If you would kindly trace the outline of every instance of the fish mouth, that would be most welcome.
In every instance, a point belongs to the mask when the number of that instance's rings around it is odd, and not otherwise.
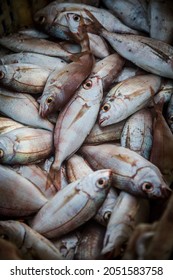
[[[164,186],[161,190],[161,194],[163,198],[167,198],[171,195],[172,191],[172,189],[170,189],[167,185],[166,187]]]
[[[99,120],[99,125],[101,126],[105,126],[103,124],[105,121],[106,120],[110,119],[108,118],[110,117],[105,117],[100,119]]]
[[[39,110],[39,114],[42,118],[46,118],[48,114],[48,110],[45,108],[45,106],[40,105]]]

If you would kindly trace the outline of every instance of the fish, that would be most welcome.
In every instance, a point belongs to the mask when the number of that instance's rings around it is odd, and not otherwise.
[[[172,153],[173,149],[173,135],[165,119],[162,114],[163,106],[164,102],[159,102],[161,103],[155,104],[154,110],[155,108],[155,117],[153,127],[153,143],[150,157],[150,161],[158,167],[163,175],[163,176],[165,180],[169,186],[172,184],[173,180],[173,157]]]
[[[48,201],[43,194],[29,181],[20,175],[10,168],[6,166],[0,165],[0,194],[1,198],[0,203],[0,213],[1,217],[25,217],[35,213]]]
[[[142,75],[130,78],[119,83],[112,87],[112,88],[108,93],[104,99],[99,113],[99,125],[102,127],[112,124],[120,122],[139,110],[145,107],[148,103],[161,87],[161,77],[150,74]]]
[[[51,70],[51,71],[55,69],[55,67],[60,69],[58,70],[61,70],[67,63],[66,61],[57,57],[53,57],[46,55],[29,52],[19,52],[21,53],[10,54],[3,56],[0,60],[0,64],[5,65],[3,64],[8,64],[19,63],[39,65],[41,67],[45,69]]]
[[[50,73],[50,71],[39,66],[32,64],[15,63],[13,64],[1,65],[0,68],[0,85],[4,86],[11,90],[21,92],[35,94],[42,93],[48,77],[49,77]]]
[[[70,184],[66,187],[61,190],[38,212],[30,222],[30,226],[35,230],[44,236],[48,238],[57,238],[63,235],[72,231],[87,221],[94,216],[98,209],[101,205],[106,197],[108,191],[110,187],[111,179],[111,170],[100,170],[90,174],[87,176]]]
[[[172,93],[171,98],[168,105],[166,116],[167,121],[171,131],[173,134],[173,95]]]
[[[103,245],[103,241],[105,232],[105,228],[102,226],[98,224],[93,221],[89,221],[85,226],[81,235],[81,237],[76,251],[75,258],[77,260],[93,260],[100,259],[101,255],[101,249]]]
[[[40,107],[39,111],[40,115],[44,118],[53,111],[57,111],[63,108],[74,94],[76,90],[80,87],[81,83],[88,77],[91,72],[94,62],[94,57],[90,51],[88,38],[87,33],[83,31],[83,22],[81,21],[75,25],[71,23],[72,15],[68,13],[67,18],[69,23],[70,29],[74,37],[79,40],[82,48],[81,52],[77,60],[71,63],[66,66],[60,71],[55,68],[55,69],[49,76],[40,100]]]
[[[56,42],[56,43],[52,41],[45,39],[41,39],[33,37],[32,37],[18,33],[15,33],[10,35],[1,37],[0,40],[0,45],[4,46],[5,47],[14,52],[30,52],[42,54],[61,58],[65,60],[66,61],[71,61],[72,58],[74,58],[74,55],[66,51]]]
[[[10,119],[11,118],[0,117],[0,135],[1,135],[15,129],[20,128],[25,126],[21,124]]]
[[[164,103],[168,103],[171,99],[171,97],[173,93],[173,81],[168,79],[169,80],[163,81],[162,86],[159,91],[154,97],[154,102],[152,99],[148,105],[148,107],[154,107],[154,103],[156,103],[156,104],[161,102],[164,101]]]
[[[149,160],[152,147],[153,133],[153,124],[152,115],[149,109],[142,109],[130,116],[124,125],[123,130],[121,136],[121,146],[124,147],[129,148],[129,149],[138,153],[145,158]]]
[[[148,221],[149,215],[149,206],[148,201],[144,200],[145,199],[138,198],[126,192],[121,191],[117,199],[108,223],[104,239],[103,246],[101,253],[103,255],[113,251],[115,256],[121,249],[125,243],[127,243],[135,228],[137,224]]]
[[[30,94],[18,93],[17,94],[13,92],[0,87],[0,113],[12,119],[25,125],[26,125],[37,128],[41,128],[46,130],[53,131],[54,125],[50,123],[47,119],[43,119],[39,114],[39,106],[37,102]]]
[[[170,45],[162,41],[140,35],[124,34],[120,34],[115,32],[111,32],[104,28],[94,16],[89,11],[85,10],[85,11],[90,17],[91,21],[87,28],[88,32],[103,36],[117,53],[118,53],[123,57],[136,65],[144,70],[153,74],[160,75],[160,76],[172,79],[173,77],[173,47]]]
[[[71,37],[66,33],[69,31],[66,16],[67,13],[74,13],[78,15],[78,16],[82,15],[87,22],[88,20],[88,16],[84,9],[89,10],[97,19],[97,20],[103,24],[105,28],[112,32],[129,33],[135,34],[138,32],[130,28],[122,23],[120,20],[107,10],[83,4],[69,3],[59,3],[59,1],[54,1],[45,7],[37,11],[34,16],[34,21],[38,27],[39,27],[46,33],[54,37],[63,39],[67,40]]]
[[[161,173],[157,167],[153,164],[135,152],[123,147],[112,144],[103,144],[95,146],[89,145],[85,145],[80,148],[79,153],[84,157],[94,170],[98,170],[104,168],[111,168],[113,175],[113,186],[124,191],[132,194],[133,195],[151,199],[158,198],[164,198],[169,196],[171,192],[168,186],[165,182]]]
[[[79,89],[74,96],[59,114],[55,128],[54,135],[55,159],[51,169],[55,172],[59,170],[64,160],[74,154],[80,147],[96,122],[96,120],[100,106],[103,94],[103,91],[101,79],[97,76],[95,76],[86,80]]]
[[[103,86],[103,90],[106,91],[110,88],[116,78],[122,69],[123,65],[124,67],[125,60],[120,56],[116,53],[114,53],[99,61],[95,63],[95,66],[93,67],[91,75],[95,75],[97,74],[102,80]]]
[[[0,245],[1,249],[0,254],[0,260],[21,260],[22,258],[21,252],[19,250],[13,243],[9,241],[2,238],[0,238]]]
[[[134,29],[137,29],[141,31],[149,33],[149,28],[148,15],[147,11],[148,9],[146,0],[129,0],[131,1],[123,0],[103,0],[104,5],[108,8],[124,23],[128,26]]]
[[[64,259],[61,254],[59,250],[47,239],[42,236],[38,233],[31,229],[29,226],[22,222],[10,220],[6,220],[8,221],[0,221],[0,235],[9,240],[19,249],[23,258],[33,260],[33,259],[44,260],[62,260]]]
[[[172,24],[173,20],[173,16],[172,1],[170,0],[161,1],[159,0],[152,0],[149,2],[148,11],[148,15],[150,23],[150,37],[158,40],[163,41],[171,45],[172,45],[173,41],[173,35],[172,37],[173,30],[173,26]]]
[[[25,29],[21,29],[17,32],[20,34],[36,38],[43,39],[47,39],[50,37],[45,33],[44,33],[39,30],[35,28],[23,28]]]
[[[131,67],[127,67],[125,66],[114,81],[116,83],[118,83],[130,78],[135,76],[147,74],[146,73],[145,71],[141,69],[136,67],[137,68]]]
[[[84,144],[91,144],[95,145],[96,144],[100,144],[108,142],[115,142],[121,139],[121,133],[122,133],[125,122],[125,120],[122,121],[115,124],[110,125],[103,127],[102,127],[96,122],[86,139],[85,138]]]
[[[18,164],[26,164],[35,163],[40,161],[50,156],[53,151],[53,133],[49,131],[45,130],[26,127],[22,127],[8,132],[0,136],[0,163],[9,165]]]

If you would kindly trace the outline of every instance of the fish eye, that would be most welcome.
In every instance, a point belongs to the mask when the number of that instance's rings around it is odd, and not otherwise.
[[[53,100],[53,97],[48,97],[46,101],[49,105]]]
[[[170,118],[170,121],[173,122],[173,114]]]
[[[90,80],[86,81],[83,85],[83,88],[86,89],[90,89],[92,86],[92,80]]]
[[[109,110],[111,106],[107,103],[102,107],[102,109],[105,113],[106,112]]]
[[[108,222],[110,218],[111,214],[111,211],[108,211],[104,213],[103,217],[106,222]]]
[[[38,22],[42,24],[43,23],[45,22],[45,17],[44,16],[40,16],[38,19]]]
[[[99,178],[101,179],[98,179],[96,183],[97,187],[101,188],[105,186],[105,182],[106,182],[104,178]]]
[[[5,75],[3,71],[0,71],[0,79],[3,79]]]
[[[75,22],[79,22],[80,20],[80,16],[75,14],[74,16],[73,14],[73,19]]]
[[[4,152],[1,148],[0,150],[0,159],[3,158],[4,154]]]
[[[142,190],[146,192],[148,192],[152,191],[154,187],[153,186],[151,183],[147,182],[145,182],[142,186]]]

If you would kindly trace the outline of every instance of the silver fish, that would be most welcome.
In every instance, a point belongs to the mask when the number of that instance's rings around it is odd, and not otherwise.
[[[43,235],[49,238],[59,237],[73,230],[83,224],[96,214],[97,210],[101,205],[106,197],[108,191],[110,187],[111,179],[111,170],[99,170],[85,177],[70,184],[66,187],[58,192],[53,199],[48,202],[37,214],[30,223],[32,228]]]
[[[161,77],[149,74],[147,75],[142,75],[128,79],[119,83],[110,90],[103,101],[103,104],[100,111],[99,116],[99,125],[104,126],[119,122],[125,119],[132,114],[146,106],[151,99],[161,86]]]
[[[1,65],[0,68],[0,84],[12,90],[22,92],[34,94],[42,93],[48,77],[50,75],[50,71],[39,66],[32,64],[15,63],[13,64]]]
[[[21,217],[28,216],[38,211],[47,201],[44,195],[29,181],[18,174],[10,168],[0,165],[0,194],[1,198],[0,203],[0,215],[8,217],[10,216],[15,217]]]
[[[14,120],[24,124],[27,125],[38,128],[41,128],[52,131],[54,126],[46,119],[41,118],[38,111],[39,107],[38,103],[36,101],[32,96],[28,94],[18,93],[17,94],[7,90],[0,88],[0,113],[13,119]]]
[[[126,122],[123,129],[121,136],[121,146],[128,148],[138,153],[142,156],[147,159],[149,159],[152,146],[153,124],[151,112],[147,109],[142,109],[131,116]]]
[[[19,128],[24,127],[23,125],[10,119],[11,118],[0,117],[0,135],[1,135],[15,129]]]
[[[135,67],[137,68],[128,67],[124,67],[121,72],[120,72],[118,76],[114,81],[116,83],[118,83],[130,78],[136,76],[146,74],[145,71],[142,70],[142,69]]]
[[[51,260],[49,259],[56,260],[62,260],[63,258],[58,249],[48,240],[33,230],[28,226],[25,224],[18,221],[15,221],[10,220],[6,221],[0,221],[0,235],[4,236],[6,238],[16,245],[19,249],[24,259],[32,259]]]
[[[52,153],[53,148],[53,137],[52,132],[46,130],[40,129],[36,129],[27,127],[23,127],[11,131],[7,133],[0,136],[0,163],[12,165],[15,164],[27,164],[37,162],[46,158]]]
[[[145,0],[103,0],[103,2],[106,6],[108,8],[129,27],[140,30],[145,32],[149,32],[149,25],[147,11],[147,1]]]
[[[34,28],[24,28],[26,29],[22,29],[18,31],[18,33],[24,35],[37,38],[42,39],[47,39],[50,37],[45,33],[41,32],[41,31]]]
[[[141,156],[135,152],[129,149],[111,144],[101,144],[103,145],[91,146],[84,146],[79,150],[86,160],[87,160],[94,170],[98,170],[104,168],[110,168],[113,173],[113,181],[115,184],[116,188],[123,190],[137,196],[147,197],[151,199],[154,198],[163,198],[170,194],[170,190],[164,181],[162,175],[157,167]]]

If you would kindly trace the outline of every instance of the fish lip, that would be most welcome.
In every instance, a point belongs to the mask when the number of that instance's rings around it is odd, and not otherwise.
[[[43,118],[45,118],[47,116],[47,112],[45,111],[43,106],[40,105],[39,110],[39,115]]]
[[[99,119],[99,124],[101,127],[104,121],[109,119],[109,117],[106,117]]]

